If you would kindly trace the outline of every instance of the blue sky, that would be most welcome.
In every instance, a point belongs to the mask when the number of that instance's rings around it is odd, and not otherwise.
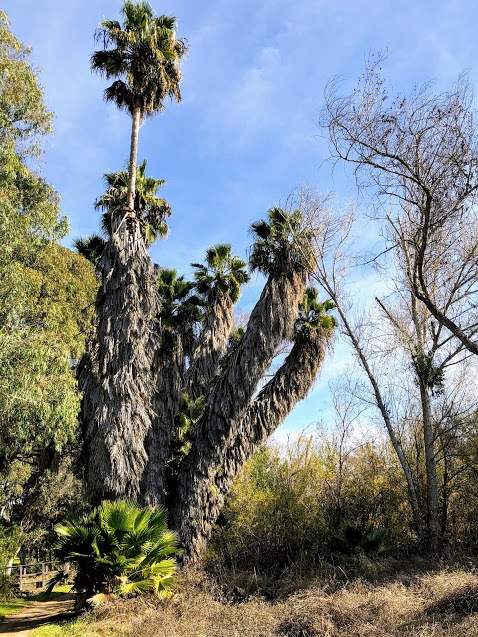
[[[345,170],[327,163],[328,151],[316,124],[323,101],[324,86],[332,76],[342,75],[346,86],[351,86],[363,69],[364,60],[370,52],[388,48],[390,54],[382,68],[397,91],[433,78],[440,88],[448,88],[462,71],[468,71],[471,81],[476,84],[478,4],[467,0],[373,0],[208,0],[152,0],[156,12],[178,17],[178,35],[189,41],[189,55],[183,65],[182,104],[168,104],[165,112],[145,124],[140,133],[139,159],[148,158],[148,174],[168,181],[161,194],[170,201],[173,212],[170,237],[152,247],[153,260],[188,274],[190,262],[201,260],[206,247],[219,242],[230,242],[243,257],[250,242],[248,226],[265,215],[269,207],[284,200],[292,189],[304,183],[315,184],[323,191],[334,191],[340,199],[355,197],[355,184]],[[93,209],[93,200],[103,192],[101,174],[123,169],[128,155],[130,125],[128,117],[101,99],[105,81],[89,72],[89,56],[95,48],[93,32],[103,17],[118,19],[121,0],[3,0],[1,8],[7,13],[14,33],[33,48],[32,64],[43,69],[41,77],[49,108],[56,113],[54,136],[47,141],[43,175],[60,193],[63,212],[70,217],[72,238],[97,231],[98,216]],[[281,433],[301,429],[321,417],[328,379],[344,364],[343,346],[337,346],[334,360],[327,363],[312,395],[287,419]],[[258,280],[243,294],[241,309],[250,310],[259,290]]]

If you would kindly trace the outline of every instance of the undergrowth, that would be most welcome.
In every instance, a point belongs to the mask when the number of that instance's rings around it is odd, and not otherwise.
[[[160,633],[172,637],[411,637],[478,637],[477,615],[478,611],[478,570],[474,564],[468,564],[466,568],[451,566],[433,569],[423,561],[417,560],[399,569],[397,563],[387,562],[380,567],[370,568],[366,576],[353,569],[340,568],[330,581],[330,571],[323,578],[321,573],[304,588],[300,589],[300,582],[296,582],[296,592],[271,602],[262,596],[252,595],[240,601],[233,601],[216,582],[198,572],[186,574],[180,590],[168,603],[148,598],[124,599],[100,606],[90,614],[48,632],[46,627],[33,633],[32,637],[155,637]]]

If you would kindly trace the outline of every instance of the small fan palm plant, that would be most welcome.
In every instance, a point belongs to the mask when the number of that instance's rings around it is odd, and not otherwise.
[[[77,573],[73,584],[77,593],[75,609],[79,610],[89,601],[96,604],[117,595],[131,595],[152,592],[162,598],[170,597],[175,578],[177,547],[176,534],[166,528],[166,511],[160,507],[139,508],[130,501],[124,500],[115,502],[104,502],[90,513],[79,518],[69,519],[55,527],[57,538],[54,548],[57,558],[76,564]]]

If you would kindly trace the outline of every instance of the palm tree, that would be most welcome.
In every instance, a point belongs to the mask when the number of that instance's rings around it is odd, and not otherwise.
[[[286,267],[285,259],[289,261],[289,266],[310,270],[313,266],[313,255],[311,249],[311,231],[304,222],[302,214],[300,210],[288,212],[278,207],[273,207],[268,212],[268,220],[262,220],[252,224],[251,231],[255,240],[249,256],[249,263],[252,270],[257,270],[266,275],[270,275],[276,267]]]
[[[73,245],[77,253],[89,260],[95,267],[97,270],[102,255],[106,245],[107,240],[103,237],[97,234],[93,234],[83,238],[81,237],[73,240]]]
[[[125,0],[122,9],[124,23],[104,19],[96,35],[103,42],[103,49],[94,53],[91,59],[92,69],[115,81],[105,90],[104,96],[131,114],[132,128],[125,211],[111,213],[111,235],[101,260],[102,283],[97,296],[97,326],[95,340],[89,344],[83,362],[79,365],[78,380],[82,396],[81,418],[87,463],[86,480],[91,499],[96,502],[106,498],[139,497],[142,478],[148,458],[145,448],[145,440],[156,416],[154,401],[156,376],[155,359],[161,340],[158,322],[159,302],[153,265],[145,245],[144,230],[139,211],[134,210],[136,189],[138,132],[141,121],[163,109],[166,98],[180,99],[179,85],[181,78],[178,64],[187,47],[175,34],[175,18],[164,16],[156,17],[148,3]],[[150,228],[161,228],[155,211],[152,223],[145,219]]]
[[[232,248],[230,244],[219,244],[209,248],[206,252],[205,264],[193,263],[197,291],[204,297],[205,307],[203,327],[190,361],[187,378],[186,391],[194,399],[205,394],[212,379],[218,370],[218,364],[221,358],[227,350],[228,338],[233,326],[233,308],[241,293],[241,286],[249,281],[250,277],[246,269],[247,264],[237,256],[232,255]]]
[[[203,552],[206,539],[216,518],[230,482],[250,456],[252,447],[247,439],[241,440],[242,419],[250,409],[259,386],[268,370],[279,346],[294,335],[294,326],[313,260],[304,258],[309,254],[306,223],[299,211],[288,212],[272,209],[268,221],[259,222],[251,227],[258,238],[251,251],[250,266],[262,269],[268,277],[260,298],[251,313],[245,333],[229,356],[219,360],[222,364],[207,370],[208,384],[202,392],[206,397],[206,406],[203,421],[197,426],[190,451],[179,469],[176,487],[175,503],[171,510],[173,528],[178,531],[186,551],[186,558],[194,561]],[[323,357],[312,357],[314,364],[306,366],[303,371],[291,361],[286,370],[290,370],[301,379],[300,390],[291,390],[286,409],[282,407],[277,393],[271,397],[268,413],[270,420],[268,427],[273,431],[300,397],[304,395],[315,377]],[[272,387],[283,387],[287,380],[283,367],[274,376],[278,383]],[[229,462],[229,453],[237,454],[237,461]],[[217,486],[220,475],[224,475],[223,485]],[[229,448],[233,441],[235,446],[233,452]],[[214,323],[210,329],[214,336]]]
[[[73,562],[76,566],[74,585],[77,593],[76,610],[81,609],[89,598],[94,604],[116,595],[127,595],[153,592],[161,598],[170,597],[176,568],[177,536],[166,528],[166,511],[162,508],[140,508],[129,501],[124,500],[113,503],[105,502],[90,513],[78,518],[69,519],[55,527],[57,539],[54,549],[56,556],[63,561]]]
[[[186,355],[190,355],[195,336],[195,326],[199,325],[203,318],[202,309],[205,303],[204,299],[193,293],[197,286],[192,282],[186,281],[184,276],[178,276],[176,269],[159,268],[157,275],[157,283],[161,307],[159,315],[163,328],[181,336]]]
[[[234,304],[240,296],[241,286],[249,281],[250,277],[246,270],[247,264],[238,257],[232,255],[232,246],[229,244],[218,244],[207,249],[206,254],[206,264],[195,263],[191,264],[195,269],[194,277],[196,281],[196,288],[198,292],[206,297],[208,302],[211,302],[215,297],[225,295],[229,297]]]
[[[155,16],[151,6],[145,1],[135,2],[124,0],[122,11],[124,21],[122,26],[118,21],[108,20],[102,21],[97,32],[97,39],[102,41],[104,49],[94,52],[91,58],[91,68],[114,82],[104,90],[105,100],[114,102],[119,108],[127,111],[132,116],[132,125],[127,193],[125,207],[129,211],[133,213],[139,126],[144,119],[164,109],[164,103],[167,98],[181,100],[179,85],[182,78],[179,68],[179,62],[187,49],[185,42],[177,38],[175,33],[176,17]]]
[[[146,176],[147,160],[144,160],[136,169],[134,208],[136,216],[139,221],[142,235],[148,247],[159,238],[163,238],[167,236],[169,229],[164,219],[172,214],[169,203],[156,195],[158,189],[166,183],[164,180]],[[112,218],[115,213],[122,210],[126,201],[128,185],[128,170],[104,174],[103,179],[107,188],[105,192],[95,203],[95,208],[105,210],[102,219],[102,229],[109,237],[112,232]]]
[[[156,351],[153,364],[154,378],[154,391],[153,402],[155,417],[145,442],[145,448],[148,458],[141,484],[141,502],[150,505],[164,504],[168,492],[167,481],[168,461],[171,457],[170,448],[173,441],[175,428],[173,426],[185,380],[186,362],[194,347],[198,327],[202,320],[203,300],[194,293],[195,285],[177,274],[177,270],[160,268],[157,273],[157,284],[160,302],[159,319],[161,327],[159,346]]]

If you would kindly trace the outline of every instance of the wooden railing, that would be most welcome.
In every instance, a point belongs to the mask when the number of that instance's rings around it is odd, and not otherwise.
[[[13,565],[4,569],[4,575],[12,578],[13,582],[17,584],[20,591],[40,590],[47,587],[50,580],[60,572],[65,572],[65,581],[69,577],[71,569],[69,563],[55,562],[40,562],[36,563]]]

